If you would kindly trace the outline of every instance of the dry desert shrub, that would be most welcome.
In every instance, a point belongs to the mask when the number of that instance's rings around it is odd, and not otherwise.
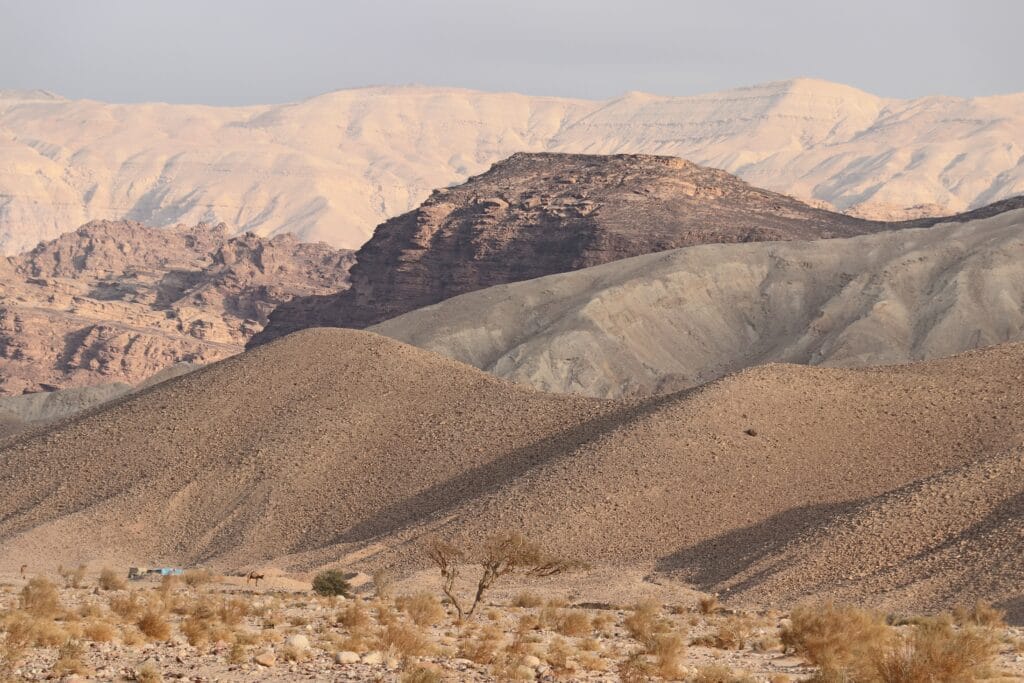
[[[398,609],[406,612],[416,625],[422,627],[434,626],[444,620],[446,613],[440,602],[433,594],[422,592],[410,596],[401,596],[395,599],[395,604]]]
[[[182,573],[181,577],[185,584],[191,588],[198,588],[214,580],[215,576],[211,570],[207,569],[190,569]]]
[[[126,621],[132,621],[136,619],[145,607],[145,603],[135,591],[124,595],[114,595],[109,598],[108,605],[111,611]]]
[[[544,600],[538,595],[534,593],[524,591],[517,594],[512,601],[512,606],[523,608],[536,608],[540,607],[544,604]]]
[[[541,652],[542,635],[537,631],[537,619],[535,615],[523,614],[516,625],[512,641],[506,646],[505,651],[512,656],[531,655],[538,656]]]
[[[476,634],[473,629],[466,629],[460,635],[459,656],[483,665],[491,665],[499,662],[499,652],[503,650],[505,645],[505,635],[501,629],[492,624],[488,624]]]
[[[139,683],[162,683],[164,679],[162,672],[153,662],[147,662],[134,671],[133,679]]]
[[[69,639],[69,633],[59,624],[50,619],[43,619],[37,618],[32,621],[32,630],[35,647],[58,647]]]
[[[163,600],[167,601],[171,600],[173,593],[182,585],[182,580],[180,576],[172,575],[167,575],[162,577],[159,585],[157,591]]]
[[[523,662],[522,657],[505,653],[498,656],[495,661],[491,666],[491,673],[498,681],[532,681],[536,680],[536,672],[532,667],[526,666]]]
[[[53,582],[43,576],[35,576],[23,588],[19,597],[20,608],[25,612],[37,618],[54,618],[62,611],[62,607],[57,587]]]
[[[200,647],[211,641],[210,625],[209,621],[198,617],[190,616],[182,620],[179,625],[179,629],[186,639],[189,645],[196,647]]]
[[[68,640],[58,648],[57,659],[52,668],[52,673],[57,677],[71,675],[86,676],[91,675],[92,672],[82,659],[84,653],[84,649],[78,641],[72,640]]]
[[[83,629],[83,635],[88,641],[103,643],[113,641],[117,634],[117,629],[111,624],[105,621],[95,620],[86,623]]]
[[[337,619],[337,623],[343,626],[351,632],[364,630],[369,628],[373,621],[371,614],[362,601],[353,601],[338,612]]]
[[[561,596],[554,597],[548,598],[545,604],[548,606],[555,608],[564,608],[568,607],[570,603],[565,597]]]
[[[98,579],[98,585],[102,590],[109,591],[124,590],[127,586],[127,581],[120,573],[109,567],[105,567],[101,569]]]
[[[423,656],[431,654],[434,648],[426,634],[416,626],[395,621],[387,626],[380,632],[380,642],[383,649],[393,648],[404,658],[412,656]]]
[[[239,597],[224,598],[217,607],[217,616],[221,622],[229,626],[237,626],[249,613],[249,603],[246,599]]]
[[[697,607],[699,612],[703,615],[710,615],[722,610],[719,600],[717,596],[712,595],[701,597],[698,601]]]
[[[577,660],[581,667],[588,671],[600,672],[608,670],[609,663],[595,652],[589,651],[585,651],[578,655]]]
[[[369,611],[362,601],[357,600],[350,603],[336,615],[336,622],[345,628],[348,634],[346,638],[339,644],[339,649],[354,651],[358,653],[363,653],[369,650],[375,644],[376,634],[374,627],[374,621]]]
[[[682,677],[682,665],[686,647],[684,635],[678,633],[663,633],[655,636],[653,645],[648,652],[654,656],[658,674],[665,679],[672,680]]]
[[[236,640],[233,644],[226,657],[226,661],[230,664],[235,665],[239,665],[249,660],[249,647],[244,643]]]
[[[935,681],[970,681],[986,677],[999,644],[992,629],[971,625],[957,629],[939,619],[930,623],[915,626],[911,633],[901,635],[898,639],[872,651],[866,661],[860,663],[861,678],[886,683],[929,683]]]
[[[379,600],[387,600],[391,598],[394,584],[394,575],[389,569],[381,569],[374,572],[372,576],[375,597]]]
[[[140,632],[152,641],[165,641],[169,639],[171,634],[171,627],[164,613],[161,612],[154,608],[147,608],[136,621],[136,625]]]
[[[561,613],[557,619],[555,628],[557,632],[563,635],[574,637],[589,635],[593,630],[591,620],[586,613],[578,610],[572,610]]]
[[[137,628],[126,626],[121,631],[120,640],[123,645],[130,647],[136,647],[145,645],[148,642],[146,638]]]
[[[624,626],[631,637],[641,643],[647,650],[654,647],[657,635],[669,631],[670,625],[661,615],[661,604],[654,599],[645,599],[635,605],[631,613],[624,621]]]
[[[521,614],[516,624],[516,633],[520,635],[524,635],[530,632],[540,630],[541,627],[539,617],[533,614]]]
[[[548,644],[547,650],[544,656],[544,660],[549,664],[556,673],[561,672],[565,672],[570,669],[569,660],[573,658],[575,651],[566,639],[561,637],[554,637]]]
[[[0,680],[8,680],[13,678],[13,673],[24,656],[26,651],[33,643],[34,637],[31,617],[21,614],[6,615],[0,625],[1,637],[0,644]]]
[[[393,609],[391,605],[384,603],[377,603],[374,610],[377,622],[382,626],[387,626],[401,621],[397,612]]]
[[[741,616],[732,616],[722,621],[713,633],[703,636],[694,641],[695,644],[726,650],[740,650],[744,648],[753,631],[750,620]]]
[[[217,615],[219,610],[219,606],[213,598],[207,594],[202,594],[193,601],[183,603],[179,606],[183,613],[201,620],[213,620]]]
[[[607,612],[603,612],[592,618],[592,626],[595,632],[600,635],[606,637],[611,637],[616,619],[612,613]]]
[[[87,570],[86,565],[82,564],[74,569],[66,569],[62,566],[58,566],[58,572],[63,579],[66,588],[77,589],[81,587],[85,579]]]
[[[1002,628],[1006,627],[1005,612],[995,607],[989,602],[979,599],[972,607],[958,607],[954,609],[952,617],[958,625],[965,626],[969,625],[993,628]]]
[[[647,683],[655,678],[656,674],[653,664],[647,660],[643,653],[634,653],[618,663],[617,671],[619,678],[622,683]]]
[[[84,619],[99,618],[103,616],[104,612],[101,606],[97,603],[91,600],[86,600],[81,603],[78,608],[77,613],[79,617]]]
[[[294,614],[288,616],[287,620],[290,626],[295,627],[303,627],[309,624],[309,620],[307,616],[303,614]]]
[[[694,677],[691,679],[692,683],[754,683],[754,679],[745,673],[738,673],[726,666],[720,665],[710,665],[699,668]]]
[[[547,630],[554,630],[557,626],[561,616],[561,609],[558,605],[548,602],[537,614],[538,627]]]
[[[782,628],[781,641],[786,648],[805,658],[809,663],[819,666],[825,674],[845,672],[857,663],[862,662],[869,653],[883,647],[893,639],[893,632],[881,615],[873,611],[828,602],[820,605],[802,605],[793,609],[790,619],[790,623]]]

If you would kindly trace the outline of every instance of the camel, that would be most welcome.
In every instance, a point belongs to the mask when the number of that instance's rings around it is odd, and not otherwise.
[[[246,576],[246,584],[249,584],[250,580],[254,581],[256,589],[258,588],[258,584],[260,580],[265,578],[265,574],[261,573],[258,573],[254,571],[250,571]]]

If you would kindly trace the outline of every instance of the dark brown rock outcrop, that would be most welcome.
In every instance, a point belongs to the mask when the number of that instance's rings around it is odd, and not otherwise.
[[[702,243],[805,239],[850,236],[886,228],[885,224],[818,209],[790,197],[754,187],[727,173],[673,157],[642,155],[596,155],[520,153],[494,165],[490,170],[456,187],[436,191],[417,209],[380,224],[371,239],[357,252],[349,289],[331,296],[297,298],[273,311],[268,326],[250,344],[255,345],[301,328],[318,326],[365,327],[414,309],[481,288],[579,269],[628,257]]]

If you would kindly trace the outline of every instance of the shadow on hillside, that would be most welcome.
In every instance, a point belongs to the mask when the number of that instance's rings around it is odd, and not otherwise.
[[[631,404],[584,422],[578,425],[497,457],[493,460],[440,483],[431,486],[417,494],[385,507],[373,515],[336,535],[329,543],[357,543],[366,541],[460,506],[474,499],[488,495],[532,470],[572,454],[577,448],[597,440],[616,429],[654,413],[666,405],[679,400],[685,392],[655,397],[638,404]]]
[[[787,544],[842,515],[852,511],[864,502],[859,500],[840,503],[810,505],[793,508],[777,514],[751,526],[731,531],[680,550],[659,560],[655,571],[675,572],[704,590],[711,590],[723,582],[778,554]],[[741,590],[757,584],[776,569],[778,562],[770,562],[754,574],[734,586],[731,590]]]
[[[1006,612],[1006,619],[1009,624],[1018,625],[1024,624],[1024,596],[1020,596],[1015,598],[998,603],[996,606]]]

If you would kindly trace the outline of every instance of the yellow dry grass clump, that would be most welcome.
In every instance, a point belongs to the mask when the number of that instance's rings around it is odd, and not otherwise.
[[[437,597],[427,592],[420,592],[410,596],[400,596],[395,600],[395,604],[398,609],[406,612],[416,625],[422,627],[433,626],[442,622],[447,614]]]
[[[20,608],[25,612],[35,617],[44,618],[54,618],[61,612],[62,608],[59,592],[55,584],[45,577],[38,576],[29,580],[22,590],[19,598]]]
[[[102,590],[109,591],[124,590],[127,586],[127,581],[120,573],[109,567],[104,567],[101,571],[98,578],[98,585]]]
[[[854,607],[827,603],[823,605],[806,605],[793,610],[790,625],[783,629],[782,640],[784,645],[820,667],[819,681],[854,680],[869,683],[916,683],[973,681],[987,676],[998,647],[997,625],[1002,624],[1002,614],[982,602],[967,610],[957,610],[958,625],[954,624],[954,617],[948,614],[913,619],[899,630],[889,627],[879,613]]]

